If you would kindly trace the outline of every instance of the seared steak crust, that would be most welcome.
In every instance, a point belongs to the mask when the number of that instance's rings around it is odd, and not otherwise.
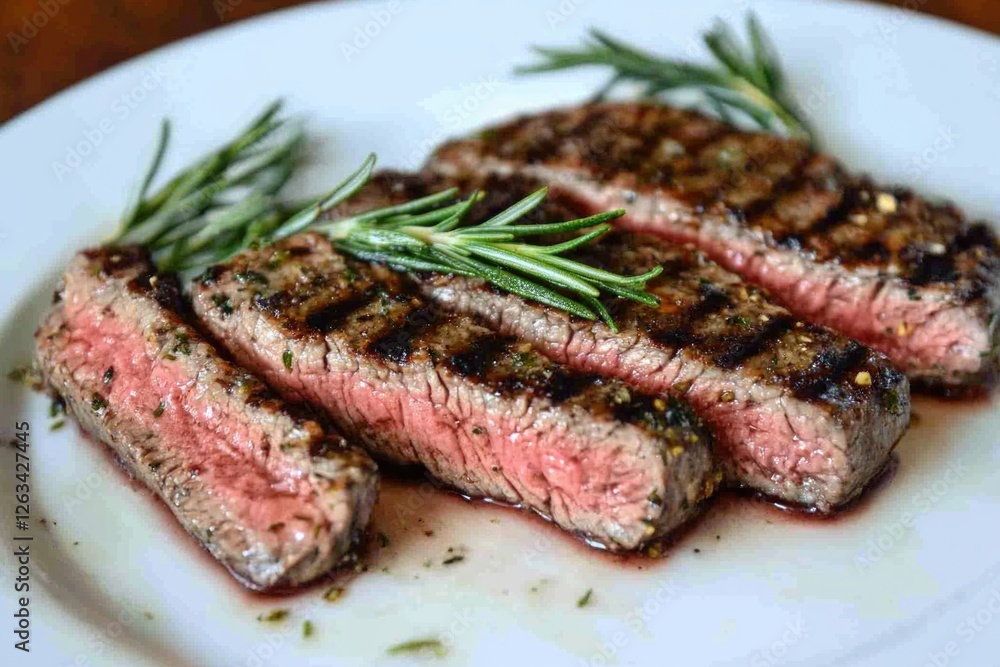
[[[549,517],[562,527],[610,549],[635,549],[688,520],[716,485],[708,439],[684,404],[631,392],[622,382],[574,372],[545,359],[529,346],[480,326],[472,318],[444,313],[428,303],[407,279],[385,269],[341,257],[323,237],[308,233],[238,256],[224,266],[213,268],[193,285],[193,305],[201,320],[235,357],[261,373],[272,386],[289,398],[305,401],[324,409],[341,430],[362,441],[373,454],[395,463],[422,465],[433,478],[464,493],[521,505]]]
[[[948,389],[986,386],[997,370],[997,313],[1000,309],[1000,255],[994,233],[984,224],[969,224],[955,206],[932,204],[907,190],[881,188],[866,178],[850,175],[830,157],[812,152],[805,143],[764,134],[746,133],[696,113],[654,104],[605,103],[523,117],[482,132],[478,137],[447,143],[434,154],[428,168],[450,175],[485,172],[531,175],[579,199],[593,210],[621,206],[629,210],[622,225],[695,244],[721,265],[764,287],[796,315],[832,327],[882,351],[922,385]]]
[[[909,419],[908,381],[883,356],[824,327],[806,324],[769,300],[766,294],[713,263],[692,247],[672,246],[654,237],[621,232],[586,247],[575,259],[622,274],[635,274],[661,265],[665,271],[647,287],[662,299],[659,309],[616,298],[604,301],[620,330],[617,334],[601,323],[591,323],[490,288],[480,282],[446,276],[422,277],[424,292],[448,310],[475,314],[503,334],[519,336],[553,358],[580,371],[618,378],[645,392],[684,396],[715,431],[718,456],[731,484],[752,488],[786,502],[828,511],[853,499],[886,464],[890,451],[904,431]],[[446,179],[390,173],[379,174],[349,205],[334,213],[345,215],[456,185],[466,191],[479,187],[489,194],[472,212],[472,219],[488,217],[538,188],[538,182],[528,178]],[[530,214],[534,222],[553,222],[583,215],[576,201],[556,194]]]
[[[175,281],[155,274],[144,252],[132,247],[96,249],[78,254],[64,275],[55,304],[36,334],[36,364],[49,388],[64,400],[68,410],[87,432],[111,447],[131,473],[157,494],[191,535],[248,586],[265,589],[295,586],[322,575],[348,557],[352,546],[366,526],[376,494],[377,472],[373,462],[304,414],[289,408],[255,377],[228,362],[185,321]]]

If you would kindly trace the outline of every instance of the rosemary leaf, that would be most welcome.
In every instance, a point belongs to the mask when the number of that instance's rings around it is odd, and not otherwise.
[[[716,63],[715,68],[681,60],[664,58],[638,49],[594,29],[579,49],[534,48],[541,61],[534,64],[515,68],[517,74],[535,74],[594,66],[611,69],[611,79],[598,91],[596,99],[604,99],[622,83],[638,84],[644,97],[668,97],[671,102],[691,104],[689,98],[669,97],[676,92],[696,92],[694,106],[717,116],[725,122],[736,124],[743,119],[762,129],[812,141],[816,141],[807,123],[784,88],[784,79],[778,58],[757,18],[750,12],[746,22],[748,46],[744,46],[727,23],[719,19],[703,37],[703,42]]]

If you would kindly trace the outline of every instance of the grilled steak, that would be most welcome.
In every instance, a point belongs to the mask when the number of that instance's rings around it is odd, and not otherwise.
[[[642,273],[660,264],[666,270],[647,287],[662,299],[659,309],[623,300],[606,300],[621,332],[492,289],[478,281],[444,276],[423,277],[424,292],[449,310],[474,314],[502,333],[530,342],[545,354],[577,370],[621,379],[643,392],[684,397],[715,431],[718,455],[731,483],[754,489],[781,500],[827,511],[852,500],[885,465],[891,450],[904,431],[910,418],[908,381],[882,355],[825,328],[801,322],[762,293],[701,255],[697,250],[672,246],[654,237],[622,232],[587,247],[575,259],[622,274]],[[522,178],[447,181],[387,173],[380,175],[339,213],[344,215],[420,196],[453,184],[468,191],[473,184],[490,194],[471,214],[487,218],[537,189],[537,182]],[[554,195],[531,214],[534,222],[553,222],[582,216],[576,201]]]
[[[684,404],[630,392],[621,382],[570,372],[532,351],[531,347],[486,329],[469,317],[446,314],[428,305],[406,278],[379,267],[343,258],[321,235],[305,234],[256,251],[243,252],[226,265],[212,268],[192,286],[194,309],[221,344],[285,396],[323,408],[341,430],[367,445],[370,452],[393,463],[422,465],[433,478],[464,493],[521,505],[550,518],[560,526],[609,549],[635,549],[688,520],[719,481],[712,466],[708,439]]]
[[[934,205],[906,190],[880,188],[866,178],[849,175],[830,157],[812,152],[804,143],[763,134],[745,133],[696,113],[652,104],[606,103],[524,117],[440,148],[430,161],[430,168],[448,174],[478,171],[532,175],[581,200],[589,209],[628,208],[622,224],[633,230],[649,231],[676,241],[694,243],[722,266],[765,288],[796,316],[829,326],[885,353],[919,385],[948,391],[986,386],[995,376],[998,363],[997,313],[1000,308],[1000,256],[995,235],[985,224],[969,224],[953,205]]]
[[[343,561],[366,524],[376,496],[376,466],[365,454],[347,447],[341,437],[327,434],[317,422],[291,410],[254,376],[223,359],[182,317],[175,282],[155,275],[145,253],[130,247],[94,250],[78,254],[65,274],[55,304],[36,334],[36,363],[47,385],[59,395],[85,430],[111,447],[131,473],[161,497],[184,527],[245,584],[260,589],[294,586],[318,577]]]

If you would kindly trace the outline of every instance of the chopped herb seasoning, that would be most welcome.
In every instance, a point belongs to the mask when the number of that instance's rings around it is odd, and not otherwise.
[[[24,384],[31,387],[37,383],[37,379],[30,366],[26,365],[12,368],[7,374],[7,377],[10,381]]]
[[[105,372],[103,376],[103,382],[105,385],[109,384],[112,380],[114,375],[114,371],[113,367],[109,367]]]
[[[49,431],[57,431],[64,427],[66,423],[64,419],[59,419],[50,424]]]
[[[519,352],[513,355],[513,364],[515,367],[530,368],[537,365],[537,358],[529,352]]]
[[[390,539],[385,533],[381,532],[377,536],[381,547],[384,548],[390,544]]]
[[[309,638],[313,636],[315,631],[314,624],[309,620],[305,620],[303,624],[302,633],[304,638]]]
[[[344,278],[348,285],[353,284],[357,279],[357,274],[352,267],[347,266],[343,271],[342,274]]]
[[[728,318],[727,321],[728,324],[735,325],[740,327],[746,329],[750,327],[750,323],[749,319],[741,315],[736,315]]]
[[[95,393],[92,397],[91,403],[91,407],[92,411],[97,412],[101,411],[107,407],[107,402],[99,395]]]
[[[333,586],[328,589],[324,594],[323,599],[328,602],[335,602],[339,600],[345,593],[345,589],[341,587]]]
[[[391,647],[386,651],[390,655],[401,655],[414,653],[444,657],[447,653],[447,649],[443,643],[438,639],[434,638],[425,638],[404,642]]]
[[[269,269],[275,269],[289,257],[290,253],[285,250],[276,250],[272,255],[267,265]]]
[[[289,615],[289,611],[286,609],[276,609],[266,614],[262,614],[257,617],[257,620],[263,622],[280,622],[286,619]]]
[[[267,278],[262,274],[253,270],[246,270],[246,271],[234,274],[237,281],[243,284],[251,283],[252,284],[265,285],[269,284]]]
[[[158,419],[164,412],[166,405],[162,400],[153,412],[153,417]]]
[[[899,393],[894,389],[890,389],[884,394],[883,403],[884,407],[894,416],[902,414],[902,408]]]
[[[475,435],[480,435],[484,433],[484,430],[480,427],[477,426],[472,429],[472,433]]]
[[[444,560],[442,564],[446,566],[449,565],[464,561],[465,557],[461,555],[456,554]]]
[[[228,315],[233,313],[233,309],[230,300],[227,296],[220,294],[213,294],[212,299],[215,306],[220,310],[223,315]]]
[[[64,415],[66,412],[66,407],[63,398],[58,396],[51,401],[49,411],[49,418],[55,418],[60,415]]]
[[[289,350],[285,350],[282,356],[282,360],[283,364],[287,371],[291,371],[292,367],[293,357],[293,353]]]
[[[583,596],[578,599],[576,605],[578,608],[582,608],[586,606],[590,603],[593,593],[593,589],[588,589]]]
[[[268,528],[269,531],[277,531],[284,527],[286,525],[285,522],[278,522],[271,524]]]
[[[173,348],[172,351],[186,356],[190,354],[191,350],[188,334],[184,332],[177,332],[175,336],[177,342]]]

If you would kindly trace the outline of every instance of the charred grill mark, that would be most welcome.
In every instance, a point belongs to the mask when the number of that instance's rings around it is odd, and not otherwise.
[[[813,157],[810,153],[805,153],[796,163],[790,171],[773,183],[770,191],[744,207],[734,207],[733,212],[741,220],[752,227],[763,216],[772,212],[776,204],[782,195],[790,192],[797,186],[804,183],[803,174]]]
[[[860,203],[860,194],[868,188],[865,184],[851,184],[844,187],[840,200],[834,205],[829,208],[824,216],[815,222],[806,230],[799,232],[792,232],[784,234],[775,234],[775,242],[780,246],[795,249],[801,249],[805,240],[810,237],[822,236],[846,220],[851,211],[858,207]]]
[[[851,378],[853,373],[868,359],[869,351],[857,342],[851,341],[843,348],[826,349],[817,354],[809,368],[794,374],[788,379],[794,393],[801,398],[808,400],[820,400],[838,403],[848,400],[854,389],[846,390],[841,385]]]
[[[845,252],[849,255],[851,260],[867,263],[885,263],[889,261],[891,257],[889,250],[884,244],[878,241],[871,241],[852,248],[846,248]]]
[[[691,408],[672,395],[664,398],[630,394],[627,400],[617,403],[611,412],[616,420],[628,423],[642,424],[651,430],[661,433],[673,428],[701,428],[702,424]]]
[[[733,305],[733,302],[726,291],[706,282],[700,284],[701,301],[694,305],[684,314],[673,319],[677,326],[667,325],[650,333],[652,339],[659,344],[675,348],[682,348],[699,342],[702,338],[693,333],[695,326],[708,317]]]
[[[502,336],[489,333],[473,340],[462,351],[452,354],[447,360],[447,364],[458,374],[464,377],[471,377],[481,379],[485,378],[501,357],[509,353],[516,341],[514,337]]]
[[[589,388],[603,383],[603,379],[599,375],[570,372],[560,366],[546,372],[531,376],[533,387],[537,392],[548,397],[555,403],[563,403],[581,394]]]
[[[912,265],[912,271],[907,279],[912,285],[923,286],[933,283],[950,282],[958,280],[959,274],[955,266],[955,255],[947,252],[942,255],[932,255],[925,253],[920,253],[916,260]]]
[[[696,140],[689,139],[681,143],[685,149],[686,154],[693,156],[698,154],[708,146],[729,136],[733,133],[724,123],[715,123],[712,126],[712,130]],[[680,123],[676,124],[679,129],[684,125],[683,118]],[[671,132],[671,138],[675,138],[676,134]]]
[[[109,277],[139,265],[145,273],[149,273],[149,254],[139,246],[109,246],[81,251],[95,269]]]
[[[408,362],[413,352],[415,340],[443,322],[443,318],[436,312],[429,307],[421,306],[409,313],[401,327],[391,329],[388,333],[368,343],[368,351],[377,356],[400,364]]]
[[[963,252],[977,247],[981,247],[990,250],[997,250],[997,239],[995,233],[989,226],[983,223],[976,223],[971,225],[960,234],[954,241],[954,248],[956,252]]]
[[[636,267],[631,267],[614,265],[614,268],[608,269],[622,273],[646,271],[658,266],[662,267],[662,272],[648,284],[648,289],[652,291],[661,286],[668,286],[675,282],[682,274],[691,268],[691,262],[689,257],[679,258],[670,258],[664,261],[650,262],[637,271]],[[595,266],[600,263],[594,262]]]
[[[725,351],[715,355],[714,360],[717,365],[728,370],[735,368],[749,359],[773,347],[787,331],[791,329],[795,322],[790,316],[781,316],[770,319],[766,324],[755,331],[743,337],[724,337],[721,344]]]
[[[545,397],[558,404],[565,402],[579,395],[591,387],[602,384],[604,380],[596,375],[578,373],[548,363],[531,351],[514,353],[518,343],[517,338],[486,333],[466,344],[465,349],[452,354],[446,361],[447,366],[460,376],[485,384],[500,393],[513,395],[526,390]],[[515,361],[515,353],[518,358],[525,357],[520,361]]]
[[[292,297],[288,291],[284,290],[279,290],[267,296],[257,296],[254,300],[254,305],[257,309],[274,317],[281,317],[287,307],[290,305]],[[217,296],[225,296],[221,291]]]
[[[373,288],[352,294],[348,293],[347,298],[327,305],[306,315],[305,320],[306,326],[324,334],[328,334],[338,329],[345,324],[352,314],[370,305],[375,299],[380,298],[379,290]]]

